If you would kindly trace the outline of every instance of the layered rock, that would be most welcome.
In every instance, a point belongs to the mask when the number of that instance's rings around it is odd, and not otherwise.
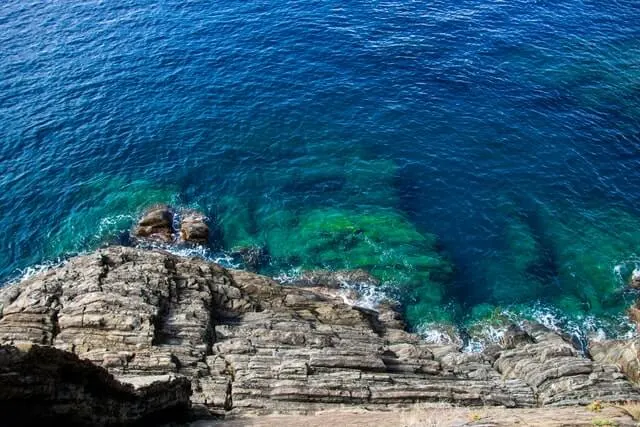
[[[500,352],[494,365],[504,378],[520,379],[527,383],[533,390],[540,405],[569,405],[586,404],[595,400],[623,401],[630,398],[637,399],[639,391],[632,386],[616,366],[596,362],[581,356],[577,350],[561,336],[539,324],[527,323],[525,329],[531,339],[525,339],[520,333],[515,348],[504,350]]]
[[[0,342],[10,344],[33,342],[67,350],[102,367],[123,381],[134,382],[169,373],[190,379],[193,391],[192,404],[213,413],[302,412],[355,404],[373,409],[419,402],[446,402],[462,405],[499,405],[515,407],[585,403],[595,400],[640,400],[640,395],[616,368],[584,358],[557,334],[538,326],[529,326],[529,338],[512,339],[508,349],[498,349],[492,355],[461,353],[456,345],[433,345],[402,329],[402,321],[390,304],[381,313],[351,306],[323,287],[303,288],[282,286],[269,279],[249,272],[229,270],[203,260],[182,258],[160,251],[113,247],[72,259],[60,267],[0,290]]]
[[[137,422],[172,418],[184,416],[190,405],[191,383],[185,378],[150,378],[147,383],[138,387],[117,381],[105,370],[87,361],[80,360],[77,356],[51,347],[27,346],[15,347],[1,344],[0,349],[0,407],[3,425],[33,425],[48,422],[60,422],[64,425],[119,425]]]
[[[590,353],[594,360],[600,363],[618,366],[617,367],[632,381],[636,384],[640,384],[640,337],[628,340],[615,340],[591,341],[589,348]]]
[[[209,228],[207,224],[207,217],[203,214],[194,210],[187,210],[181,211],[176,214],[172,208],[167,205],[156,205],[147,209],[142,215],[132,232],[133,241],[141,242],[162,243],[166,244],[175,242],[183,244],[206,245],[209,240]],[[174,221],[180,223],[176,225]]]

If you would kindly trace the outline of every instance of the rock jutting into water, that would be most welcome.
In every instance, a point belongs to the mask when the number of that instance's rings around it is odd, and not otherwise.
[[[353,270],[339,270],[335,271],[325,270],[313,270],[304,272],[290,281],[289,284],[297,286],[323,286],[331,288],[340,288],[344,286],[353,286],[357,285],[374,286],[380,286],[380,281],[364,270],[360,269]]]
[[[530,337],[514,339],[489,354],[460,352],[455,346],[426,342],[419,336],[405,331],[392,305],[376,311],[350,306],[322,287],[302,288],[283,286],[266,277],[244,271],[226,269],[201,259],[180,257],[161,251],[111,246],[85,256],[76,257],[61,266],[0,289],[0,343],[19,346],[30,342],[68,351],[108,371],[117,381],[133,383],[147,382],[168,374],[186,378],[191,382],[193,410],[209,413],[239,415],[274,412],[308,412],[348,405],[382,409],[420,402],[444,402],[461,405],[522,407],[587,404],[594,400],[611,401],[640,400],[640,391],[631,385],[617,367],[586,358],[561,336],[537,324],[523,324],[523,333]]]

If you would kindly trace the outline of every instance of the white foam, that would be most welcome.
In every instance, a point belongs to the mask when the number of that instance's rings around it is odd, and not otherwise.
[[[8,286],[22,281],[27,280],[36,276],[44,273],[54,268],[59,267],[67,263],[67,260],[63,259],[55,259],[57,260],[48,261],[38,264],[22,269],[18,269],[13,277],[8,280],[5,286]]]
[[[480,331],[476,332],[473,336],[469,338],[466,344],[462,350],[464,352],[481,352],[490,344],[498,344],[502,339],[507,328],[507,325],[493,325],[487,322],[483,322],[480,326]]]
[[[430,344],[436,344],[445,345],[456,344],[455,339],[450,332],[446,331],[446,328],[456,328],[452,325],[444,325],[436,323],[424,323],[417,328],[416,332],[422,337],[424,341]]]
[[[182,247],[167,245],[168,246],[158,245],[157,247],[177,256],[198,258],[219,264],[226,268],[237,269],[241,267],[240,263],[236,262],[232,256],[224,252],[213,252],[209,249],[201,246],[187,247]]]
[[[339,292],[347,304],[373,310],[377,310],[378,305],[383,301],[389,299],[385,292],[381,289],[379,285],[374,285],[363,283],[350,284],[343,282]],[[351,298],[354,293],[356,298]]]
[[[282,271],[276,276],[271,277],[276,281],[282,284],[291,284],[295,282],[295,281],[299,279],[302,273],[302,268],[297,267],[284,271]]]

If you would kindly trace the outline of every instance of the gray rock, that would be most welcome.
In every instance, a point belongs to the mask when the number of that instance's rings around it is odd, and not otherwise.
[[[145,384],[145,378],[166,375],[189,378],[193,392],[191,402],[198,411],[216,414],[237,414],[283,412],[307,412],[353,404],[380,410],[418,402],[445,402],[461,405],[497,405],[511,407],[529,407],[541,404],[560,405],[599,400],[640,400],[640,395],[617,369],[583,358],[556,333],[535,327],[526,330],[534,342],[522,342],[489,358],[479,354],[460,353],[457,345],[430,344],[403,329],[399,316],[392,315],[393,305],[386,306],[382,313],[350,306],[325,287],[304,288],[283,286],[268,278],[245,271],[228,270],[199,259],[178,257],[165,252],[112,246],[71,260],[62,266],[1,290],[0,343],[39,343],[70,351],[108,370],[115,377],[131,383]]]
[[[613,365],[621,371],[625,373],[628,378],[636,384],[640,384],[640,338],[637,337],[629,340],[607,340],[599,341],[591,340],[589,347],[589,352],[594,360],[604,365]]]
[[[537,398],[537,405],[585,405],[595,400],[614,401],[634,400],[640,397],[640,393],[624,376],[616,367],[595,362],[582,356],[572,345],[561,336],[541,325],[529,323],[525,325],[525,331],[534,341],[518,340],[515,347],[501,352],[494,365],[504,378],[522,380],[532,388]]]

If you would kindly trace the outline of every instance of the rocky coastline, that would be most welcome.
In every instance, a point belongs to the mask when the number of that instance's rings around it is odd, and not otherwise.
[[[623,341],[593,341],[585,355],[570,339],[539,324],[527,322],[509,327],[500,342],[479,353],[462,352],[459,343],[429,343],[418,335],[406,331],[400,312],[392,303],[382,304],[373,310],[355,306],[335,291],[347,280],[378,282],[364,271],[310,272],[289,286],[252,272],[225,268],[205,260],[178,256],[161,249],[113,246],[70,259],[62,265],[0,289],[0,407],[16,417],[5,420],[16,425],[60,420],[73,424],[109,425],[141,422],[161,416],[163,420],[205,418],[215,416],[233,417],[274,413],[311,413],[322,410],[356,407],[374,411],[400,408],[420,402],[445,403],[457,406],[526,408],[586,405],[595,401],[608,402],[640,401],[638,339]],[[206,218],[194,211],[183,216],[179,228],[164,207],[153,207],[134,230],[134,239],[196,245],[208,241]],[[253,263],[266,256],[254,248],[237,249]]]

